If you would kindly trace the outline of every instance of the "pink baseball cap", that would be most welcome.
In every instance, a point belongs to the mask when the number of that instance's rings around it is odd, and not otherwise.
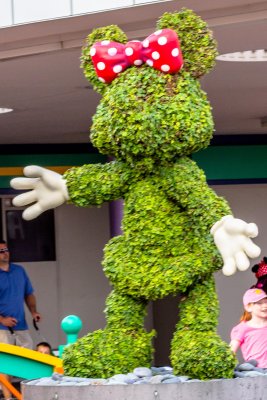
[[[257,288],[253,288],[246,291],[243,297],[243,303],[245,308],[249,303],[255,303],[267,297],[267,294],[261,289]]]

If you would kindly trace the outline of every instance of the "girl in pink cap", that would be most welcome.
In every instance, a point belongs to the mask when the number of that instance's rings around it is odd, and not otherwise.
[[[241,318],[240,323],[232,329],[230,346],[233,352],[236,352],[240,346],[244,360],[248,361],[255,358],[258,362],[257,366],[263,368],[267,368],[267,294],[261,289],[257,288],[253,288],[246,291],[243,297],[243,302],[245,311]]]

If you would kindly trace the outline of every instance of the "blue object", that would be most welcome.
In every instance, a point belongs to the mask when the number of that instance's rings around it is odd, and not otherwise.
[[[80,330],[81,330],[83,325],[81,320],[78,316],[74,315],[69,315],[62,320],[61,325],[62,330],[63,330],[67,337],[66,345],[60,345],[59,348],[59,357],[61,357],[64,349],[67,345],[71,344],[76,342],[78,338],[78,334]]]
[[[0,270],[0,315],[5,317],[6,316],[10,316],[16,318],[18,322],[16,326],[12,330],[25,330],[29,328],[25,319],[24,302],[25,297],[33,293],[33,288],[29,278],[26,272],[22,266],[15,264],[11,263],[8,271]],[[6,326],[0,324],[0,330],[9,330]]]

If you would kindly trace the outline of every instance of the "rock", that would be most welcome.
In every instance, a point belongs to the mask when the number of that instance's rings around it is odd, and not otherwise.
[[[246,376],[244,372],[238,371],[234,371],[234,377],[237,378],[244,378]]]
[[[149,368],[145,367],[139,367],[134,369],[133,373],[139,377],[148,377],[152,376],[152,372]]]
[[[53,373],[51,378],[53,379],[51,380],[59,381],[63,379],[63,374],[55,373]]]
[[[181,375],[178,376],[181,382],[184,382],[189,380],[191,378],[188,376],[179,376]]]
[[[125,381],[129,384],[131,384],[135,382],[139,379],[139,377],[133,373],[129,373],[125,376],[127,376],[127,381]]]
[[[237,366],[236,369],[236,370],[241,371],[251,371],[255,368],[254,367],[251,363],[246,363],[248,362],[244,363],[243,363]]]
[[[143,380],[139,380],[133,383],[135,385],[143,384],[147,384],[148,382]]]
[[[176,383],[181,383],[181,379],[180,381],[179,377],[174,377],[172,378],[166,379],[162,382],[163,384]]]
[[[131,379],[125,374],[117,374],[108,379],[109,384],[111,382],[117,382],[118,384],[123,383],[129,383],[127,382]]]
[[[61,380],[65,381],[66,382],[71,382],[75,383],[82,382],[88,382],[92,380],[96,380],[92,378],[81,378],[77,377],[63,376]]]
[[[246,371],[245,373],[245,377],[253,377],[263,375],[261,372],[255,371]]]
[[[163,375],[163,380],[170,379],[174,378],[176,376],[172,374],[165,374],[167,375]]]
[[[164,367],[151,367],[152,374],[155,375],[163,375],[170,374],[174,371],[173,370],[171,367],[167,367],[168,366]]]
[[[164,375],[156,375],[152,376],[149,380],[149,383],[153,384],[157,384],[162,382],[164,378]]]
[[[266,369],[258,367],[254,367],[254,371],[257,371],[262,373],[260,374],[265,374],[267,372]]]

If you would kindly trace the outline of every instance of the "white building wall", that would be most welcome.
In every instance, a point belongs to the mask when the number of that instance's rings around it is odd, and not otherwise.
[[[0,27],[4,27],[12,25],[13,21],[12,14],[12,0],[0,0]]]
[[[89,0],[14,0],[0,0],[0,28],[20,24],[24,24],[28,23],[67,17],[90,13],[99,12],[106,10],[111,10],[142,5],[149,3],[158,3],[162,1],[158,0],[99,0],[97,1]]]

